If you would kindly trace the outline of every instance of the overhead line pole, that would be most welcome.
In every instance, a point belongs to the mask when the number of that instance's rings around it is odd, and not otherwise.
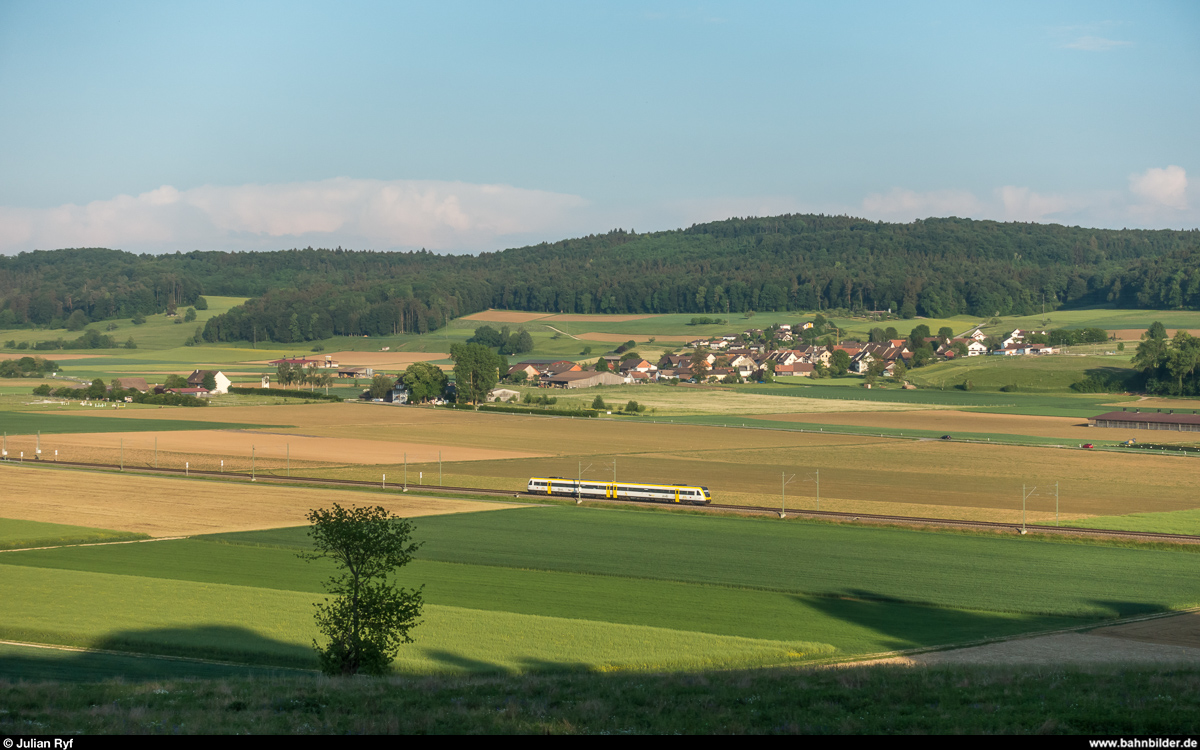
[[[786,477],[786,472],[781,472],[781,505],[780,518],[782,519],[786,517],[786,485],[796,477],[795,473],[789,478]]]
[[[1032,496],[1036,490],[1036,486],[1032,488],[1026,494],[1025,485],[1023,485],[1022,492],[1023,497],[1022,502],[1022,525],[1021,534],[1026,534],[1026,502],[1027,498]]]

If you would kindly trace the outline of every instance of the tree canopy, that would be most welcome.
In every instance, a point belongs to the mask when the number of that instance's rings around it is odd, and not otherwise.
[[[312,509],[307,515],[314,552],[301,552],[298,556],[309,561],[331,559],[340,571],[326,580],[325,589],[336,598],[314,604],[316,625],[328,642],[313,641],[323,671],[328,675],[383,674],[397,654],[401,645],[413,642],[408,632],[417,625],[423,604],[423,586],[414,590],[396,587],[392,581],[398,569],[409,563],[420,544],[411,541],[413,526],[411,521],[395,516],[381,506],[344,509],[335,503],[330,509]]]
[[[444,372],[436,366],[426,362],[419,362],[409,365],[402,376],[402,380],[409,393],[410,400],[425,402],[441,396],[445,390],[448,379]]]
[[[487,395],[496,385],[499,379],[500,357],[483,344],[452,344],[450,354],[455,363],[454,367],[456,390],[456,398],[459,403],[478,403],[485,400]]]

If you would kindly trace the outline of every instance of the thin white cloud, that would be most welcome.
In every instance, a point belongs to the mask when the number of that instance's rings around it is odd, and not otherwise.
[[[312,182],[231,186],[204,186],[182,191],[168,185],[136,196],[122,195],[82,206],[71,204],[45,209],[0,207],[0,253],[73,246],[106,246],[140,250],[276,248],[295,244],[334,245],[381,249],[418,248],[453,251],[498,249],[507,239],[522,240],[529,234],[565,231],[574,213],[588,203],[578,196],[508,186],[432,181],[390,181],[338,178]]]
[[[1187,191],[1188,182],[1186,172],[1181,166],[1172,165],[1164,168],[1149,168],[1143,173],[1131,175],[1129,179],[1130,190],[1153,208],[1159,206],[1181,210],[1188,208]]]
[[[862,208],[869,217],[907,220],[937,216],[954,216],[965,217],[977,215],[982,211],[983,205],[975,195],[969,191],[951,190],[920,192],[894,187],[890,192],[869,194],[863,201]]]
[[[1067,196],[1059,194],[1043,194],[1035,192],[1026,187],[1004,186],[995,191],[1002,207],[1004,221],[1039,221],[1070,210],[1081,208],[1088,202],[1080,196]]]
[[[1084,51],[1107,51],[1123,47],[1129,46],[1133,43],[1129,41],[1116,40],[1095,36],[1085,35],[1063,45],[1065,48]]]

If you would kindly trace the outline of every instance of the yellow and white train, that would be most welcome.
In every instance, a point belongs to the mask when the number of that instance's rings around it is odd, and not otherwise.
[[[635,500],[704,505],[711,503],[711,495],[707,487],[696,485],[600,482],[589,480],[580,481],[555,477],[535,478],[528,481],[528,493],[594,499]]]

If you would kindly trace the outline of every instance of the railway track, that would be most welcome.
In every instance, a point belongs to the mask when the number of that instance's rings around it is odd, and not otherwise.
[[[584,502],[616,503],[652,507],[685,507],[689,509],[857,522],[997,531],[1024,534],[1030,533],[1081,537],[1122,538],[1139,541],[1191,544],[1200,544],[1200,536],[1193,535],[1055,526],[1040,524],[1022,524],[814,510],[789,510],[782,514],[780,510],[759,506],[746,506],[722,504],[690,505],[627,500],[594,500],[583,498]],[[272,484],[290,484],[371,488],[404,492],[410,491],[478,495],[534,500],[545,499],[548,495],[523,491],[407,483],[390,483],[359,480],[187,469],[143,467],[126,469],[116,464],[58,461],[28,461],[31,465],[52,466],[135,473],[251,481]],[[17,464],[10,459],[5,459],[5,463]],[[557,494],[558,499],[572,499]]]

